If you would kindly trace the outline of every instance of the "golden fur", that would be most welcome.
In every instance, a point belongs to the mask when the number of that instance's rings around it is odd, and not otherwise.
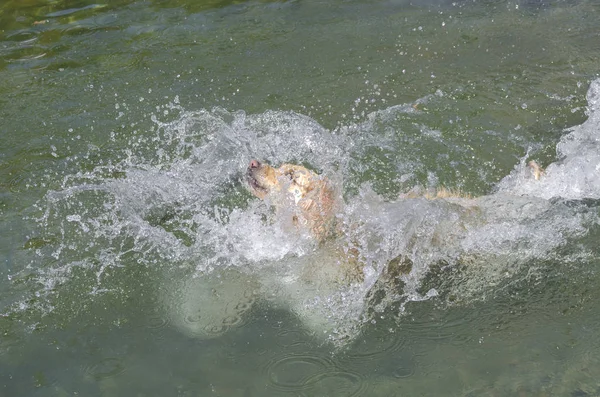
[[[293,223],[298,227],[308,231],[312,237],[337,259],[336,276],[332,282],[341,282],[345,283],[362,282],[364,275],[362,270],[363,265],[357,248],[335,244],[325,244],[326,240],[340,232],[339,227],[336,223],[336,212],[338,208],[338,196],[328,179],[313,172],[302,166],[290,164],[284,164],[277,168],[253,159],[247,168],[246,177],[250,191],[257,197],[269,201],[280,211],[289,213],[291,208]],[[309,268],[308,272],[314,272],[315,268]]]
[[[531,169],[534,176],[535,180],[540,180],[541,176],[545,175],[545,170],[540,166],[539,166],[537,162],[533,160],[532,160],[528,162],[528,165]]]
[[[247,168],[246,177],[250,191],[258,198],[268,200],[278,209],[292,210],[292,218],[295,225],[308,231],[319,243],[323,243],[327,238],[341,232],[335,224],[335,218],[338,198],[328,179],[313,172],[302,166],[290,164],[283,164],[278,169],[253,159]],[[339,263],[347,281],[361,281],[363,276],[362,269],[363,263],[359,252],[353,245],[342,247],[334,244],[334,249],[340,259]],[[476,199],[458,190],[453,190],[442,187],[433,192],[414,189],[400,197],[405,199],[420,198],[431,200],[441,199],[451,201],[456,201],[461,205],[468,207],[476,205]],[[397,275],[409,273],[412,265],[409,259],[401,255],[389,261],[383,283],[399,279]],[[528,165],[531,169],[535,179],[539,180],[545,171],[534,161],[530,161]]]
[[[247,169],[246,178],[251,192],[257,197],[263,199],[268,199],[277,207],[285,207],[292,210],[294,224],[307,230],[320,242],[324,241],[333,231],[334,227],[336,204],[336,194],[327,178],[322,177],[302,166],[290,164],[283,164],[278,169],[253,159]]]
[[[269,198],[276,207],[295,207],[293,218],[294,224],[307,229],[320,243],[333,233],[335,229],[336,194],[328,179],[317,174],[302,166],[286,163],[277,168],[272,167],[257,160],[252,160],[247,169],[246,178],[251,191],[257,197],[263,199]],[[463,205],[472,205],[475,198],[458,190],[453,190],[442,187],[433,192],[414,189],[400,196],[407,199],[423,197],[429,200],[444,199],[450,200],[459,199]],[[546,172],[533,160],[527,163],[535,179],[539,180]]]

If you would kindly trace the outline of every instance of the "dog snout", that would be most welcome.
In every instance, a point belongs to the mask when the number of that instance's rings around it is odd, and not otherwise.
[[[261,163],[257,160],[251,160],[250,164],[249,165],[249,169],[255,169],[260,167]]]

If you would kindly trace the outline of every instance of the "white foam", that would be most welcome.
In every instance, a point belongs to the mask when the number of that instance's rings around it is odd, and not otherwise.
[[[520,195],[528,195],[547,199],[554,198],[559,198],[579,200],[585,198],[600,199],[600,80],[595,80],[591,84],[587,94],[588,107],[587,112],[588,118],[583,124],[570,128],[567,134],[561,138],[556,149],[558,161],[547,166],[545,173],[539,181],[534,179],[523,158],[514,171],[500,182],[498,187],[499,191]]]

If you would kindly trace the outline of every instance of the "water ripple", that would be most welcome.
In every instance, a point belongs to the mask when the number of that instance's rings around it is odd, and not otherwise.
[[[269,362],[266,368],[270,385],[275,389],[286,392],[293,392],[305,389],[311,382],[319,381],[318,375],[321,374],[335,371],[335,364],[330,358],[313,355],[294,355],[276,359]]]
[[[285,392],[304,393],[300,395],[323,395],[350,396],[364,395],[368,385],[361,374],[341,368],[332,358],[308,354],[301,355],[289,355],[283,358],[274,359],[267,364],[266,368],[270,386],[275,389]]]
[[[189,324],[188,331],[198,336],[213,337],[219,336],[225,333],[231,327],[224,323],[217,323],[203,324],[204,316],[199,312],[196,314],[189,315],[184,318],[184,321],[188,326]]]
[[[96,363],[92,364],[85,368],[85,372],[90,375],[96,380],[106,379],[117,376],[125,371],[125,366],[122,359],[114,357],[115,358],[108,357],[100,360]]]
[[[387,333],[378,337],[374,337],[370,336],[356,342],[348,351],[345,356],[346,357],[351,360],[356,360],[362,362],[376,360],[383,356],[389,355],[402,349],[405,343],[405,339],[398,334]]]
[[[308,335],[303,330],[299,329],[284,329],[277,332],[276,337],[275,343],[279,346],[288,349],[296,347],[306,347],[308,344]]]
[[[347,371],[338,370],[317,374],[306,381],[306,387],[309,388],[311,395],[333,395],[346,397],[350,397],[360,395],[365,395],[368,385],[368,384],[360,374]]]
[[[10,62],[21,61],[25,61],[37,59],[46,56],[47,50],[43,45],[40,45],[40,31],[33,29],[21,29],[8,35],[0,47],[0,55],[6,60]]]
[[[238,302],[218,302],[223,312],[217,313],[209,310],[207,311],[205,305],[208,303],[200,300],[191,304],[198,307],[185,309],[181,310],[188,313],[183,319],[187,331],[197,336],[211,338],[217,337],[225,333],[230,329],[240,327],[246,325],[250,320],[249,316],[244,315],[247,311],[251,309],[256,299],[256,297],[252,291],[245,291],[237,297],[241,300]]]
[[[6,36],[6,40],[18,43],[23,46],[33,44],[38,38],[39,32],[35,30],[31,29],[23,29],[14,32]]]
[[[157,310],[153,313],[150,314],[146,319],[146,327],[150,329],[158,329],[163,328],[169,325],[170,323],[170,319],[165,315]]]

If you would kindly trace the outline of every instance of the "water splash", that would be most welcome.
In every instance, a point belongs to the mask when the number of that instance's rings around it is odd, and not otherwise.
[[[498,190],[512,194],[533,196],[547,199],[558,198],[576,200],[600,198],[600,134],[600,80],[595,80],[591,84],[587,94],[588,107],[586,112],[588,119],[583,124],[570,128],[567,134],[562,137],[557,145],[556,150],[559,161],[548,165],[543,176],[540,181],[536,181],[529,177],[530,171],[526,166],[526,158],[522,159],[513,172],[499,183]]]
[[[134,134],[126,139],[125,149],[111,153],[111,159],[100,161],[97,147],[77,159],[97,163],[53,178],[53,187],[37,206],[38,233],[27,243],[35,257],[26,271],[35,279],[37,302],[47,302],[42,311],[51,312],[65,286],[76,283],[79,294],[71,299],[100,299],[102,294],[128,295],[120,277],[137,269],[152,269],[157,298],[173,326],[194,337],[212,337],[244,324],[258,301],[294,312],[312,333],[342,343],[356,336],[363,322],[374,322],[391,311],[400,320],[407,303],[441,297],[449,302],[478,300],[515,276],[538,272],[533,264],[559,255],[559,250],[584,235],[599,219],[593,204],[563,201],[600,197],[597,97],[600,83],[594,81],[588,95],[590,120],[574,129],[556,146],[562,161],[548,166],[543,181],[535,181],[522,163],[499,184],[497,193],[476,199],[427,200],[423,198],[400,198],[393,192],[384,194],[356,176],[388,174],[400,187],[415,181],[414,175],[426,168],[415,156],[379,156],[372,151],[421,150],[444,145],[442,135],[425,127],[418,129],[427,135],[425,146],[420,146],[424,134],[415,135],[394,129],[399,119],[419,111],[411,105],[395,106],[370,115],[364,123],[328,131],[311,118],[291,112],[268,111],[256,116],[216,109],[190,112],[172,103],[173,119],[165,122],[153,116],[155,127],[149,135]],[[275,164],[290,162],[304,164],[344,186],[345,204],[338,215],[343,234],[323,248],[274,215],[268,206],[247,193],[240,176],[251,158],[265,159]],[[343,282],[344,264],[353,248],[364,265],[362,282]],[[15,311],[32,309],[31,305],[14,305]]]

